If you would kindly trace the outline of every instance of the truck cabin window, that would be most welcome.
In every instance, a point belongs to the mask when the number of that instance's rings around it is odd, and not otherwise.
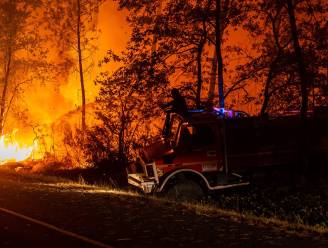
[[[215,144],[215,134],[213,130],[209,125],[203,124],[198,124],[200,125],[195,125],[193,135],[192,141],[194,146],[209,146]]]
[[[175,146],[180,127],[181,127],[182,120],[178,116],[172,115],[170,122],[169,133],[168,137],[172,145]]]
[[[212,145],[215,144],[215,134],[213,130],[212,130],[210,126],[201,124],[197,124],[199,125],[183,125],[181,126],[181,130],[179,136],[177,148],[190,150],[191,149],[207,147]]]

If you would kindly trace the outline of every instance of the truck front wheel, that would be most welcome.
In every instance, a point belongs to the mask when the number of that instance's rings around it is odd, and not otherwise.
[[[205,198],[205,193],[200,184],[194,181],[195,180],[185,179],[177,179],[179,180],[175,180],[168,185],[166,190],[164,192],[165,197],[172,200],[181,201],[199,201]]]

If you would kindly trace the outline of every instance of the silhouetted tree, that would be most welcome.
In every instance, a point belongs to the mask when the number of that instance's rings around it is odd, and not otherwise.
[[[15,99],[23,84],[32,82],[35,75],[41,71],[41,67],[45,66],[44,58],[45,54],[43,49],[41,48],[42,38],[38,35],[36,27],[37,26],[36,15],[37,11],[40,11],[41,1],[37,0],[9,0],[0,2],[0,62],[3,69],[1,72],[0,116],[0,133],[3,133],[6,119],[10,111],[10,109]],[[34,74],[32,76],[32,70]]]
[[[117,153],[120,164],[125,164],[131,155],[131,149],[133,145],[139,144],[146,140],[142,137],[147,137],[147,133],[149,124],[146,124],[154,117],[157,110],[157,97],[161,92],[167,82],[166,76],[161,67],[152,65],[151,54],[141,52],[137,54],[135,50],[139,47],[134,42],[130,42],[129,47],[122,56],[118,56],[109,51],[108,55],[104,58],[103,63],[118,62],[122,65],[112,74],[107,72],[101,73],[96,83],[100,84],[101,88],[97,102],[99,109],[97,115],[102,124],[98,130],[105,134],[101,143],[106,144],[108,153]],[[152,84],[148,83],[152,80],[160,83]],[[152,70],[152,74],[149,74],[149,70]]]
[[[247,12],[247,6],[245,1],[231,0],[216,0],[215,3],[215,43],[214,41],[215,46],[217,59],[218,81],[218,86],[219,104],[221,108],[225,107],[224,101],[227,95],[224,92],[224,74],[225,68],[223,60],[222,51],[222,43],[223,45],[225,31],[230,27],[237,27],[246,16]]]
[[[249,62],[243,65],[237,66],[238,78],[233,87],[246,87],[248,81],[251,80],[259,86],[257,87],[262,87],[261,84],[263,81],[263,99],[260,114],[263,115],[267,112],[271,97],[281,89],[286,89],[285,79],[288,78],[287,73],[287,69],[291,62],[290,59],[289,47],[291,42],[289,36],[283,35],[282,30],[286,24],[282,19],[282,6],[271,5],[267,3],[262,5],[257,2],[249,5],[250,9],[249,16],[246,20],[245,26],[254,41],[251,53],[257,54],[256,56],[247,54]],[[229,89],[233,90],[234,88]]]
[[[246,10],[243,1],[216,1],[212,0],[202,1],[143,1],[118,1],[121,8],[127,8],[130,12],[129,20],[133,28],[133,34],[140,40],[149,35],[156,35],[158,62],[164,62],[170,70],[172,78],[182,78],[187,81],[191,73],[196,72],[192,77],[196,76],[195,92],[195,98],[196,106],[200,108],[201,91],[204,79],[209,80],[210,74],[208,67],[212,66],[211,60],[206,59],[212,46],[216,47],[218,56],[216,56],[219,66],[216,66],[219,75],[218,77],[221,94],[223,93],[223,80],[224,66],[221,47],[224,40],[224,34],[227,29],[238,25],[245,16]],[[154,11],[161,5],[161,12]],[[216,8],[218,2],[220,6]]]
[[[301,85],[301,95],[302,99],[301,106],[301,116],[305,119],[306,115],[308,107],[308,86],[309,82],[308,81],[309,79],[307,69],[305,62],[303,58],[302,49],[299,42],[299,36],[297,28],[295,13],[295,5],[294,5],[292,0],[287,0],[287,10],[289,18],[290,24],[291,35],[292,37],[294,50],[297,63],[298,67],[298,72],[300,77]]]
[[[162,32],[162,38],[165,40],[171,40],[171,43],[175,44],[174,49],[177,49],[170,52],[172,56],[177,54],[176,59],[185,61],[182,65],[183,70],[188,71],[188,67],[195,62],[196,66],[195,70],[197,75],[195,101],[197,109],[201,107],[201,96],[204,74],[205,73],[203,69],[205,47],[209,42],[209,34],[213,28],[209,25],[211,16],[210,12],[213,2],[212,0],[206,1],[180,1],[170,2],[165,13],[167,19],[164,32]],[[184,52],[187,56],[181,56]]]
[[[289,16],[288,7],[284,1],[256,1],[249,5],[250,7],[249,16],[244,24],[254,41],[252,45],[252,50],[247,55],[250,62],[239,66],[238,83],[237,85],[241,86],[252,80],[259,87],[263,82],[263,99],[260,114],[263,115],[268,111],[281,111],[291,109],[303,108],[302,115],[304,115],[304,105],[307,105],[308,93],[312,80],[324,82],[322,72],[323,58],[319,43],[322,44],[322,38],[313,38],[319,35],[314,32],[320,32],[324,29],[325,23],[324,19],[320,17],[326,9],[321,1],[317,1],[312,8],[308,5],[308,1],[298,1],[297,13],[300,17],[297,23],[298,29],[297,38],[302,46],[298,46],[301,50],[303,62],[300,62],[307,67],[302,71],[306,71],[307,85],[307,89],[305,93],[299,68],[299,59],[295,52],[294,43],[294,39],[291,30],[291,24]],[[314,19],[311,15],[317,16]],[[313,48],[318,46],[318,50]]]
[[[46,9],[49,24],[48,25],[49,29],[51,29],[55,35],[59,46],[65,47],[75,52],[77,56],[77,63],[81,93],[81,118],[82,130],[85,131],[86,127],[86,104],[85,81],[85,73],[89,70],[92,65],[90,62],[90,58],[96,49],[96,48],[93,42],[97,39],[97,16],[100,6],[105,0],[80,0],[58,1],[60,0],[52,1],[47,0],[47,11]]]

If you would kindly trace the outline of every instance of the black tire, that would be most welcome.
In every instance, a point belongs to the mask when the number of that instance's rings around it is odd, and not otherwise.
[[[165,197],[171,200],[180,201],[200,201],[204,199],[205,199],[206,194],[202,187],[201,188],[200,184],[193,180],[187,179],[177,179],[179,180],[175,180],[168,185],[167,188],[164,193]]]

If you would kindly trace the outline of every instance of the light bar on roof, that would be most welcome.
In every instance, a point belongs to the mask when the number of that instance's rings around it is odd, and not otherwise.
[[[188,110],[188,112],[193,113],[202,113],[206,111],[203,109],[194,109],[192,110]]]

